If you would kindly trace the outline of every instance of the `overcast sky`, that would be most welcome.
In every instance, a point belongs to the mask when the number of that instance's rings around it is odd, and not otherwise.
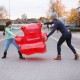
[[[18,18],[19,17],[20,18],[22,14],[25,14],[23,13],[27,14],[28,18],[34,17],[32,18],[36,17],[37,18],[41,16],[46,16],[46,13],[49,8],[49,0],[10,0],[10,8],[11,18],[14,19]],[[62,3],[66,6],[67,10],[70,10],[72,7],[75,8],[78,6],[78,0],[62,0]],[[4,6],[7,10],[9,14],[9,0],[0,0],[0,6]]]

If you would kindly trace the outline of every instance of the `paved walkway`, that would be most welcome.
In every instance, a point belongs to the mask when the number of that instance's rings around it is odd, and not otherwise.
[[[56,51],[57,43],[56,39],[52,38],[49,38],[47,42],[46,41],[47,47],[47,52],[44,54],[36,54],[29,56],[25,56],[25,55],[23,56],[27,59],[25,60],[20,60],[18,57],[17,51],[16,48],[15,49],[13,45],[10,45],[10,49],[9,47],[7,58],[3,60],[2,58],[1,60],[1,58],[3,54],[3,50],[5,42],[5,40],[0,41],[0,80],[80,80],[80,59],[77,61],[74,60],[74,56],[70,49],[64,45],[62,45],[62,60],[60,61],[54,61],[54,59],[52,59],[56,56],[57,50]],[[53,34],[56,35],[56,34],[57,33]],[[60,35],[60,34],[61,33],[57,34]]]

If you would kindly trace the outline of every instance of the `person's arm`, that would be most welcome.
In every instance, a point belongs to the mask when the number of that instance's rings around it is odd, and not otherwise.
[[[10,29],[5,29],[5,31],[9,33],[9,34],[14,36],[16,35],[9,30]]]
[[[21,29],[21,27],[16,28],[18,27],[10,27],[12,28],[10,29],[17,30]]]
[[[47,38],[54,33],[58,26],[57,22],[56,25],[55,23],[52,30],[47,36]]]
[[[54,23],[52,22],[45,22],[44,25],[52,25]]]

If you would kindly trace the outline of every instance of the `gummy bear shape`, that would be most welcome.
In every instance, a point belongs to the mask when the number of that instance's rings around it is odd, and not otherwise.
[[[42,26],[43,25],[39,23],[37,24],[32,23],[25,26],[22,26],[21,28],[22,32],[23,30],[24,36],[17,36],[15,37],[15,41],[20,47],[20,52],[23,54],[29,55],[37,53],[40,53],[41,54],[46,52],[46,46],[45,41],[46,43],[45,36],[47,36],[47,33],[41,31]]]

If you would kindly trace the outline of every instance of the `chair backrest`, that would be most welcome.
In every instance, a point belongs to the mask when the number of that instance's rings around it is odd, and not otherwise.
[[[30,24],[26,26],[22,26],[21,28],[24,33],[24,35],[27,41],[32,42],[40,41],[41,39],[41,29],[42,25],[38,24]]]

